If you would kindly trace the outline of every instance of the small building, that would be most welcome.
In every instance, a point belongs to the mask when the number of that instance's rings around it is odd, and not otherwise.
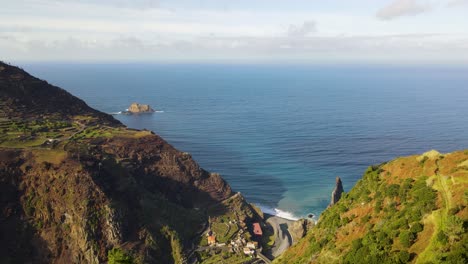
[[[258,242],[247,242],[246,247],[254,250],[257,248],[258,244]]]
[[[261,237],[263,234],[261,227],[259,223],[253,223],[253,231],[254,235]]]
[[[244,247],[243,250],[244,254],[247,255],[252,255],[254,254],[254,250],[250,249],[251,248]]]
[[[215,235],[211,235],[207,237],[208,241],[208,245],[215,245],[216,243],[216,237]]]

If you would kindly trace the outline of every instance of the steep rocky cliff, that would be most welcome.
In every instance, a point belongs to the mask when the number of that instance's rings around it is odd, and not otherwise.
[[[206,227],[208,215],[205,209],[212,206],[223,207],[222,201],[232,196],[231,188],[219,175],[205,171],[186,153],[180,152],[152,132],[128,129],[113,117],[90,108],[86,103],[63,90],[31,76],[21,69],[0,63],[0,162],[0,263],[98,263],[123,258],[142,263],[184,263],[193,241]],[[221,208],[213,214],[223,213]]]
[[[468,263],[468,234],[466,229],[468,224],[468,150],[442,154],[432,151],[416,156],[403,157],[380,165],[369,167],[363,177],[349,193],[343,194],[341,199],[322,214],[317,225],[308,232],[307,236],[283,254],[275,263]]]

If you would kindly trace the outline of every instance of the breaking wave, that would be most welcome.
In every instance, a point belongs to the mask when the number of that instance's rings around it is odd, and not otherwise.
[[[281,210],[277,208],[273,208],[264,206],[262,205],[258,205],[259,207],[262,211],[263,212],[267,214],[272,215],[286,219],[295,221],[299,219],[299,217],[297,217],[290,212]]]

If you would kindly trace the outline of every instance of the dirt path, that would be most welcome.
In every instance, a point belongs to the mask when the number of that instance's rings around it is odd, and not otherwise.
[[[432,212],[432,214],[426,218],[426,221],[431,221],[434,225],[434,231],[432,236],[428,245],[423,252],[420,253],[415,263],[426,263],[432,260],[431,253],[434,247],[435,241],[435,236],[439,230],[443,230],[445,226],[447,220],[448,212],[451,207],[451,203],[450,192],[447,185],[447,177],[440,174],[439,171],[440,171],[439,160],[436,160],[436,170],[434,171],[437,183],[436,190],[440,192],[443,200],[443,203],[441,208]]]
[[[439,170],[439,160],[436,161],[437,168],[435,172],[438,182],[440,186],[442,197],[444,201],[444,208],[443,208],[445,215],[447,215],[449,210],[451,207],[451,202],[450,193],[447,184],[447,177],[440,175]]]

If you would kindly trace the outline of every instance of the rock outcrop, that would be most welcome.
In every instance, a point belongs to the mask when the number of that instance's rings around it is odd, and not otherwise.
[[[288,230],[292,238],[293,242],[293,244],[296,244],[301,238],[305,237],[307,233],[315,224],[313,221],[306,219],[300,219],[296,221],[295,221],[289,226]]]
[[[336,184],[331,196],[331,200],[330,205],[331,206],[338,202],[340,199],[344,191],[340,177],[336,177]]]
[[[129,106],[128,111],[129,113],[134,114],[147,113],[151,113],[155,112],[150,106],[146,104],[133,103]]]

